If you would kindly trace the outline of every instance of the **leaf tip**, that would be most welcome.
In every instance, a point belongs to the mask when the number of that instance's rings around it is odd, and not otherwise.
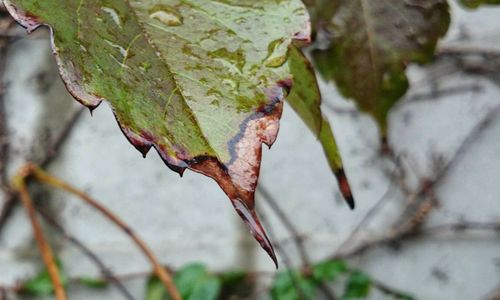
[[[245,202],[240,199],[234,199],[232,202],[236,211],[248,226],[252,234],[257,241],[260,245],[268,254],[275,264],[277,270],[278,268],[278,263],[276,255],[273,247],[254,209],[249,209]]]
[[[342,168],[337,171],[335,175],[337,179],[340,191],[343,197],[350,208],[352,210],[356,209],[355,208],[355,202],[347,177],[343,168]]]

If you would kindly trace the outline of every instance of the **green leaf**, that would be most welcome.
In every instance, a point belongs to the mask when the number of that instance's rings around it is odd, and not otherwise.
[[[196,263],[187,265],[180,269],[174,276],[174,282],[180,293],[182,298],[186,300],[214,300],[218,298],[221,290],[222,283],[220,278],[208,272],[205,266]],[[153,276],[148,280],[145,300],[167,300],[171,298],[166,291],[162,282],[157,277]]]
[[[316,290],[317,286],[313,280],[304,277],[299,273],[294,271],[292,272],[282,272],[277,275],[273,282],[271,289],[271,298],[274,300],[303,300],[316,299]]]
[[[90,288],[95,289],[102,289],[107,287],[108,286],[108,282],[102,279],[96,278],[84,277],[79,279],[79,283]]]
[[[175,274],[174,279],[176,285],[180,293],[183,298],[188,298],[192,294],[193,290],[209,276],[208,272],[205,266],[198,264],[191,264],[184,267]]]
[[[313,275],[316,280],[321,281],[334,281],[339,275],[347,272],[348,268],[344,261],[337,260],[332,260],[334,261],[329,261],[317,264],[318,265],[313,266]]]
[[[229,297],[237,296],[242,298],[249,297],[254,293],[255,282],[256,278],[254,276],[250,275],[243,271],[232,271],[228,272],[224,272],[218,276],[221,282],[221,286],[220,297],[222,299],[231,298]]]
[[[46,270],[38,275],[34,278],[29,280],[23,284],[22,289],[21,288],[22,293],[30,294],[40,296],[44,296],[51,295],[55,292],[49,275]]]
[[[294,77],[294,83],[291,91],[286,100],[318,139],[322,146],[330,166],[336,177],[339,184],[339,188],[350,207],[354,209],[354,202],[349,184],[343,168],[342,160],[330,125],[328,121],[321,111],[321,93],[317,83],[317,79],[312,66],[299,49],[291,47],[289,54],[289,63],[290,69]]]
[[[339,0],[334,7],[330,7],[324,11],[331,11],[330,16],[323,16],[327,25],[323,28],[323,33],[330,38],[331,43],[327,49],[314,51],[315,62],[324,77],[335,81],[339,90],[344,96],[355,100],[360,109],[371,114],[380,126],[382,136],[386,136],[387,126],[387,116],[390,109],[408,90],[408,80],[405,73],[406,66],[411,62],[426,63],[433,57],[437,40],[447,32],[450,20],[447,2],[442,0],[414,1],[388,0],[382,1],[360,0]]]
[[[477,8],[482,5],[495,5],[500,4],[500,0],[458,0],[459,3],[465,7],[473,9]]]
[[[348,279],[345,290],[343,298],[346,299],[364,298],[369,296],[372,284],[370,277],[366,274],[360,271],[353,271]]]
[[[111,105],[122,130],[132,144],[145,155],[151,147],[155,148],[169,167],[182,174],[186,168],[214,178],[232,201],[236,209],[251,229],[256,238],[275,260],[274,251],[254,211],[254,195],[259,173],[262,143],[272,145],[277,136],[282,105],[291,75],[286,63],[288,47],[293,40],[309,41],[310,32],[309,19],[306,9],[300,0],[223,0],[85,0],[4,0],[6,7],[13,17],[30,31],[45,23],[52,28],[54,49],[62,77],[73,96],[92,109],[105,100]]]
[[[162,300],[166,299],[167,295],[167,293],[163,284],[157,277],[153,276],[151,276],[148,281],[146,285],[146,293],[145,300]]]
[[[241,283],[241,282],[246,280],[247,276],[248,276],[246,272],[242,271],[229,271],[231,272],[226,272],[220,275],[219,277],[221,281],[224,285],[232,285]]]
[[[210,277],[212,278],[207,278],[195,286],[190,296],[185,299],[192,300],[215,300],[217,299],[221,289],[221,283],[219,279],[215,277]]]
[[[22,294],[26,294],[38,296],[46,296],[54,294],[54,289],[48,270],[45,268],[37,275],[34,278],[30,279],[23,283],[20,290]],[[61,262],[58,260],[56,260],[56,264],[59,270],[59,273],[63,286],[66,286],[68,283],[68,278],[66,274],[63,269]]]

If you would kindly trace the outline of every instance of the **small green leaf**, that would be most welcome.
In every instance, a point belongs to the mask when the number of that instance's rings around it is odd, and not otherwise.
[[[348,299],[364,298],[369,296],[372,284],[370,277],[366,274],[360,271],[353,271],[348,279],[345,290],[343,298]]]
[[[196,286],[205,280],[208,276],[208,272],[205,266],[198,264],[191,264],[184,267],[175,274],[174,279],[176,285],[180,293],[183,298],[188,298],[192,293]]]
[[[321,281],[334,281],[338,275],[345,273],[348,271],[347,265],[343,261],[337,260],[329,261],[318,264],[313,267],[313,275],[316,280]]]
[[[46,296],[54,294],[54,288],[49,274],[47,269],[43,269],[38,275],[31,279],[24,282],[21,288],[21,293],[33,295],[38,296]],[[68,278],[63,269],[62,264],[59,260],[56,260],[56,265],[58,266],[60,278],[63,285],[66,286],[68,283]]]
[[[215,300],[217,299],[221,289],[221,284],[220,280],[216,277],[209,277],[198,283],[194,288],[190,296],[185,299],[190,300]]]
[[[105,288],[108,286],[108,282],[102,279],[97,278],[85,277],[84,277],[79,279],[79,283],[90,288],[96,289],[100,289]]]
[[[221,299],[225,299],[231,296],[236,296],[243,298],[248,297],[252,295],[254,290],[256,277],[250,275],[243,271],[232,271],[223,273],[218,276],[221,282]]]
[[[218,298],[220,293],[222,284],[220,278],[208,272],[205,266],[196,263],[187,265],[180,269],[174,276],[174,282],[184,300],[214,300]],[[163,284],[156,276],[152,276],[147,283],[145,300],[167,300],[171,299],[166,290]]]
[[[53,294],[54,290],[50,277],[48,272],[44,271],[38,275],[34,278],[29,280],[23,284],[22,289],[21,289],[23,293],[30,294],[38,296],[45,296]]]
[[[147,283],[145,300],[162,300],[166,298],[167,294],[164,286],[162,282],[155,276],[151,276],[148,281]]]
[[[310,300],[316,299],[316,290],[317,286],[313,280],[303,277],[300,273],[296,272],[280,272],[276,277],[271,288],[271,298],[274,300]]]
[[[238,284],[245,280],[247,277],[247,273],[246,273],[242,271],[234,271],[230,272],[227,272],[220,275],[219,277],[223,285],[233,285]]]

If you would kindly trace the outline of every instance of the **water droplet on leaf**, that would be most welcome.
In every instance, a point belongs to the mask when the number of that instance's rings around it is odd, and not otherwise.
[[[284,40],[283,39],[279,39],[274,41],[268,46],[268,55],[265,61],[265,65],[268,67],[276,68],[281,66],[287,61],[288,55],[288,47]]]
[[[121,23],[121,19],[119,15],[115,9],[108,7],[103,7],[105,6],[101,7],[101,10],[110,16],[110,17],[117,26],[121,28],[122,27]]]
[[[150,18],[157,20],[168,26],[179,26],[183,24],[183,19],[181,14],[175,9],[169,6],[163,5],[158,5],[153,8],[150,12]]]

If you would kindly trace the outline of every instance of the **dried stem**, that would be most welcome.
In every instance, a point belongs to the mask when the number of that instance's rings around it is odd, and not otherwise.
[[[121,219],[95,200],[93,199],[83,192],[75,188],[61,180],[53,176],[52,176],[33,165],[29,165],[32,175],[41,182],[58,189],[64,190],[79,197],[82,200],[99,211],[120,228],[127,234],[146,256],[151,263],[156,274],[165,286],[172,299],[176,300],[180,300],[181,297],[173,281],[171,276],[165,268],[160,263],[156,257],[143,240],[139,238],[137,234]]]
[[[41,226],[36,217],[36,213],[30,196],[26,184],[25,180],[27,176],[25,175],[29,174],[29,170],[23,168],[19,174],[14,178],[13,187],[18,192],[23,205],[32,225],[33,232],[40,252],[42,256],[54,288],[55,294],[57,300],[67,300],[57,265],[56,264],[53,253],[49,245],[44,236]]]

